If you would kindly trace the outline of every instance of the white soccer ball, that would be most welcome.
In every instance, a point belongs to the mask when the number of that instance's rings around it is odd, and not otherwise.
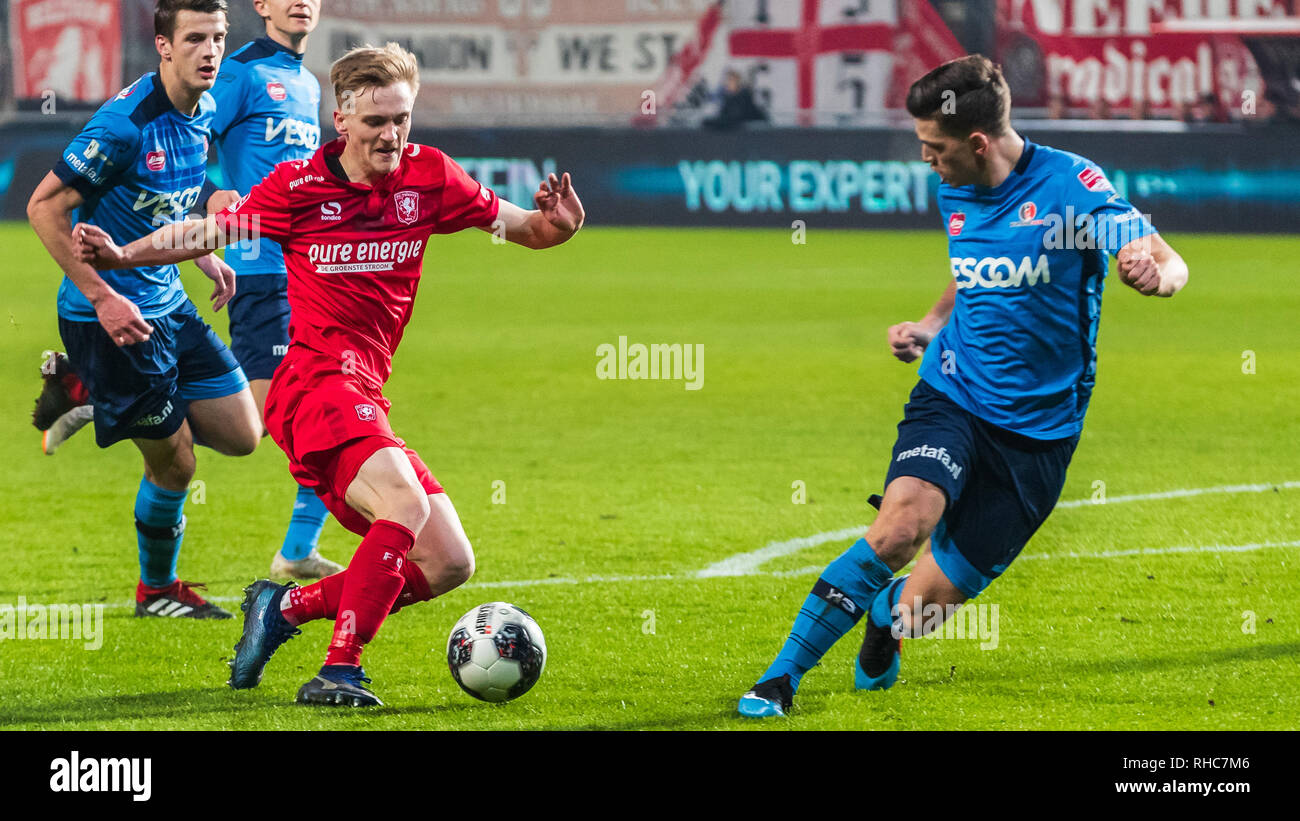
[[[536,684],[545,666],[546,656],[545,639],[537,622],[525,611],[506,602],[489,602],[470,610],[454,626],[448,641],[447,656],[451,674],[459,686],[473,697],[490,702],[505,702],[521,696]]]

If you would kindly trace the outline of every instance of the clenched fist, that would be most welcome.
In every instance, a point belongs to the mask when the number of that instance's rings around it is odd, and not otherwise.
[[[903,322],[890,327],[888,334],[889,342],[893,355],[904,363],[909,363],[922,356],[926,347],[933,338],[934,333],[921,323],[913,322]]]
[[[1122,282],[1145,295],[1153,295],[1159,293],[1161,285],[1161,279],[1159,266],[1149,251],[1124,248],[1117,254],[1118,266],[1118,274]]]

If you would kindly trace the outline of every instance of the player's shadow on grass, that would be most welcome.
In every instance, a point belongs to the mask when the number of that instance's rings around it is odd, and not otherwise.
[[[192,690],[136,693],[78,698],[55,702],[45,702],[26,710],[20,705],[14,710],[10,704],[0,709],[0,729],[17,725],[41,725],[46,729],[76,729],[97,722],[161,719],[174,719],[173,729],[187,729],[190,725],[185,719],[204,714],[227,714],[236,722],[242,712],[262,712],[272,705],[264,698],[248,699],[224,686]],[[246,729],[259,729],[255,724]]]
[[[617,701],[602,705],[590,704],[590,712],[604,716],[611,716],[611,720],[567,721],[554,722],[548,719],[544,712],[523,714],[519,717],[515,728],[520,730],[573,731],[668,730],[690,730],[712,725],[720,716],[717,706],[695,705],[687,708],[687,712],[659,718],[635,718],[635,708],[624,710]],[[465,703],[402,706],[393,708],[393,712],[409,718],[419,715],[427,715],[445,719],[465,717],[457,729],[470,730],[479,729],[484,711],[490,711],[489,720],[493,726],[484,728],[497,731],[513,729],[500,726],[500,718],[510,718],[507,712],[515,708],[510,705],[494,705],[473,702]]]
[[[1140,673],[1187,668],[1203,669],[1209,667],[1255,661],[1263,661],[1282,657],[1293,658],[1300,654],[1300,643],[1292,642],[1203,650],[1195,647],[1177,655],[1142,656],[1138,655],[1116,656],[1107,662],[1074,659],[1057,663],[1048,662],[1043,670],[1054,673],[1068,671],[1091,675]],[[1008,669],[1002,677],[1024,680],[1023,671]]]

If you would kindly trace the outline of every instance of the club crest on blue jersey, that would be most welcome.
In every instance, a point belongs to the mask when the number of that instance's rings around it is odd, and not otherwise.
[[[1022,203],[1018,210],[1019,219],[1011,223],[1011,227],[1037,226],[1045,224],[1045,219],[1036,219],[1038,211],[1036,204],[1032,201],[1027,201]]]

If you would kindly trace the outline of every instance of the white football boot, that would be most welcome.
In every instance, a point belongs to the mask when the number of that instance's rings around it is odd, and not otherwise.
[[[323,557],[318,550],[314,550],[306,557],[299,560],[289,560],[277,551],[270,566],[270,578],[287,578],[303,580],[318,579],[344,571],[344,566]]]
[[[94,408],[90,405],[82,405],[73,408],[60,416],[48,429],[42,432],[42,450],[47,455],[53,454],[60,445],[92,421],[94,414]]]

